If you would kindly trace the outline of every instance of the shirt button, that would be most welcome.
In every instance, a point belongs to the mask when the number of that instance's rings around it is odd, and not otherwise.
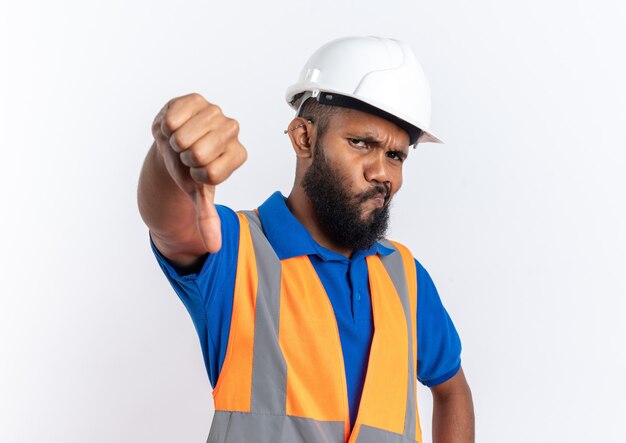
[[[361,295],[358,291],[356,294],[356,300],[359,301],[360,301],[361,297]]]

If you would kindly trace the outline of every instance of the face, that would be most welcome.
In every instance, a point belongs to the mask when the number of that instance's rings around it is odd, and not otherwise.
[[[402,184],[402,164],[408,153],[408,134],[394,124],[376,116],[353,110],[343,110],[335,115],[322,136],[317,138],[313,153],[313,159],[302,180],[302,185],[315,210],[320,226],[333,241],[343,247],[354,249],[366,249],[385,236],[388,224],[390,202]]]

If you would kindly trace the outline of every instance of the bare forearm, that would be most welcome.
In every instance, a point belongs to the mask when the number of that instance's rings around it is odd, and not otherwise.
[[[138,207],[143,220],[153,233],[166,238],[168,234],[183,232],[195,228],[195,209],[189,196],[178,187],[168,172],[162,159],[153,144],[145,159],[140,176],[138,187]]]
[[[475,440],[474,411],[471,391],[467,382],[462,368],[460,368],[456,375],[449,380],[439,385],[432,388],[433,400],[433,443],[473,443]]]
[[[468,392],[468,395],[459,395],[443,400],[435,401],[433,407],[433,443],[472,443],[475,441],[474,436],[474,415],[471,397]]]

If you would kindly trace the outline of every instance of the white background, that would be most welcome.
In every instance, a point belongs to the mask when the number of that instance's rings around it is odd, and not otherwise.
[[[212,414],[211,391],[193,324],[157,265],[136,206],[136,186],[142,161],[151,143],[150,123],[167,99],[197,90],[241,123],[241,139],[249,151],[249,161],[219,190],[218,201],[237,209],[256,207],[274,190],[290,191],[295,158],[282,131],[293,115],[282,96],[312,51],[327,41],[344,35],[373,34],[403,39],[412,45],[430,78],[433,94],[433,129],[447,144],[420,146],[405,164],[405,184],[395,203],[391,237],[408,244],[433,277],[464,342],[463,364],[474,394],[478,442],[624,442],[625,304],[626,231],[624,130],[626,126],[625,5],[618,1],[402,1],[228,2],[101,1],[3,2],[0,7],[1,258],[0,307],[0,442],[205,442]],[[430,441],[430,393],[421,386],[420,399],[425,441]]]

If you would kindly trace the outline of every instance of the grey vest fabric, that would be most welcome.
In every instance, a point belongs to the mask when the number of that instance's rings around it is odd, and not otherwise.
[[[412,315],[408,295],[408,287],[401,254],[397,251],[386,256],[381,256],[381,260],[394,285],[402,303],[409,331],[412,319]],[[414,373],[416,362],[416,358],[413,354],[412,337],[409,337],[408,344],[408,372],[409,376],[408,383],[408,390],[406,410],[404,436],[414,436],[416,433],[416,413],[415,409],[416,401],[416,389]],[[380,242],[385,246],[391,249],[396,249],[392,243],[386,240]]]
[[[253,211],[242,212],[248,218],[256,261],[258,278],[255,318],[251,404],[251,412],[215,411],[207,443],[239,443],[243,442],[266,443],[344,443],[344,423],[340,421],[323,421],[286,415],[286,363],[279,346],[278,331],[280,308],[281,263],[264,234],[258,215]],[[409,337],[408,389],[404,435],[362,425],[357,443],[415,443],[416,424],[414,367],[415,363],[412,350],[412,337]],[[401,299],[409,329],[411,324],[411,317],[406,278],[401,255],[397,251],[381,259]],[[395,245],[384,240],[385,246],[395,250]]]

